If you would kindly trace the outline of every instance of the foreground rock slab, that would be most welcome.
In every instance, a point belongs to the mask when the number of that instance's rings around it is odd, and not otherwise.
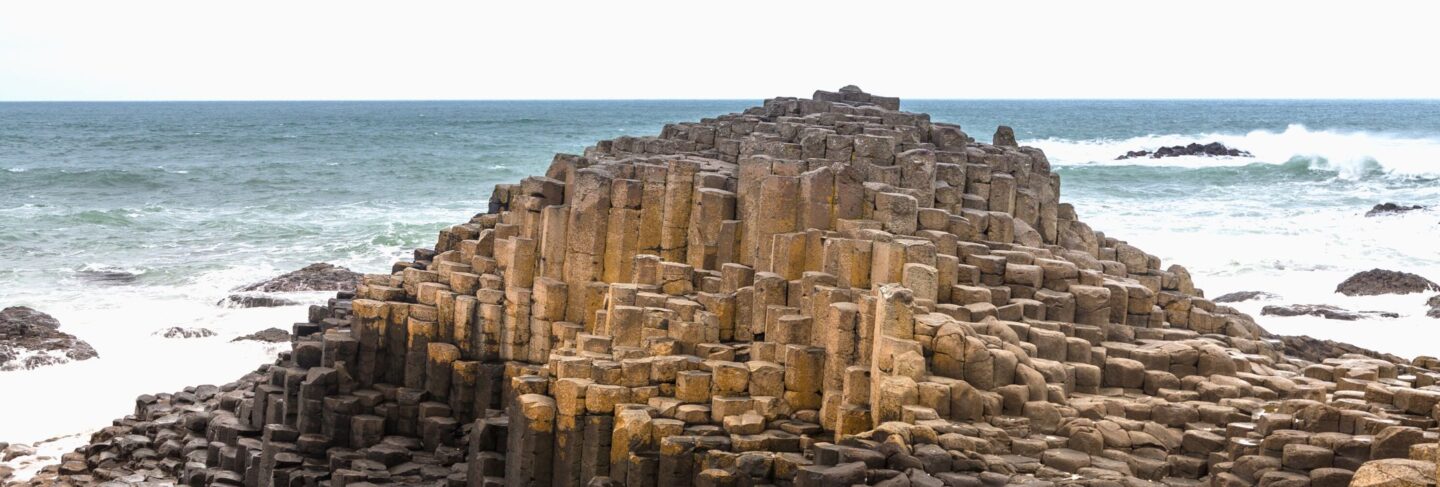
[[[115,480],[200,485],[688,486],[1339,485],[1373,461],[1406,457],[1438,440],[1440,359],[1405,360],[1306,343],[1307,358],[1236,310],[1207,299],[1186,270],[1088,226],[1060,196],[1060,182],[1042,151],[1017,144],[1013,129],[998,129],[988,145],[924,114],[899,111],[899,100],[848,87],[801,98],[775,98],[739,113],[667,125],[658,136],[602,140],[579,154],[557,154],[546,173],[495,187],[487,211],[439,231],[435,244],[317,307],[290,329],[290,351],[230,385],[138,397],[133,411],[41,475],[42,482],[102,483]]]
[[[59,331],[60,322],[48,314],[26,307],[18,306],[0,309],[0,371],[23,370],[75,361],[86,360],[99,357],[93,347],[72,335]]]

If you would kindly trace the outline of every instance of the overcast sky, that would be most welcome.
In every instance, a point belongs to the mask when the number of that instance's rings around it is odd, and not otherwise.
[[[835,1],[601,2],[554,3],[529,0],[453,2],[355,2],[63,1],[0,1],[0,100],[495,99],[658,98],[759,98],[780,95],[805,96],[815,89],[855,84],[873,93],[910,98],[1439,98],[1440,2],[1125,1],[1103,2],[907,2],[887,0],[865,5]]]

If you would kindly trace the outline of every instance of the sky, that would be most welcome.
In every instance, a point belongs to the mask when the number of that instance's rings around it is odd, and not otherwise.
[[[50,0],[0,2],[0,100],[608,99],[750,99],[804,95],[853,83],[873,93],[908,98],[996,99],[1069,98],[1440,98],[1440,70],[1433,61],[1440,38],[1440,1],[1297,2],[1272,0],[1142,1],[827,2],[728,0],[724,2],[574,2],[521,0],[453,2],[257,1],[236,2],[176,1]]]

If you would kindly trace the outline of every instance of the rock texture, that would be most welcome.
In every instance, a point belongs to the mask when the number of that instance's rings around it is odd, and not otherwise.
[[[291,292],[314,291],[353,291],[361,279],[361,274],[353,272],[346,268],[326,263],[315,263],[298,270],[290,272],[272,279],[241,287],[236,291],[247,292]]]
[[[21,370],[94,358],[98,355],[91,345],[69,334],[59,331],[60,323],[52,316],[27,307],[17,306],[0,309],[0,371]]]
[[[291,337],[291,333],[285,330],[277,328],[268,328],[251,334],[238,337],[232,340],[232,342],[245,341],[254,341],[274,343],[278,343],[290,341]]]
[[[1389,294],[1406,294],[1433,291],[1440,291],[1440,286],[1433,282],[1419,275],[1404,272],[1379,269],[1373,269],[1355,274],[1337,286],[1336,292],[1349,296],[1367,296]]]
[[[1206,144],[1193,143],[1183,146],[1177,146],[1162,147],[1152,152],[1148,150],[1129,151],[1125,154],[1117,157],[1117,160],[1146,157],[1153,158],[1188,156],[1229,156],[1233,157],[1240,156],[1252,156],[1249,152],[1233,148],[1229,148],[1218,142],[1213,142]]]
[[[237,308],[275,307],[288,306],[293,306],[302,304],[291,299],[263,294],[249,293],[239,293],[228,296],[215,304],[219,306]]]
[[[959,127],[898,110],[899,101],[848,88],[803,99],[777,97],[743,113],[666,126],[658,137],[624,137],[599,142],[579,155],[557,155],[546,174],[495,187],[488,212],[440,231],[436,245],[319,307],[293,329],[292,350],[232,385],[138,398],[134,411],[48,471],[38,482],[156,481],[201,485],[695,486],[1266,485],[1343,485],[1369,460],[1404,457],[1414,445],[1435,442],[1440,360],[1396,361],[1354,354],[1302,360],[1244,315],[1205,299],[1185,270],[1086,226],[1059,196],[1059,181],[1038,149],[974,143]]]
[[[163,330],[156,331],[153,335],[174,339],[204,338],[216,336],[215,332],[206,328],[197,328],[171,327]]]

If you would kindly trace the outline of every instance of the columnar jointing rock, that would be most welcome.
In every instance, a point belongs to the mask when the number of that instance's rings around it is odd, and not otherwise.
[[[375,275],[295,327],[293,352],[207,401],[188,393],[141,398],[137,411],[76,455],[96,481],[139,470],[192,484],[349,485],[364,482],[427,482],[477,486],[972,485],[1053,481],[1066,484],[1290,484],[1343,485],[1366,460],[1412,456],[1411,447],[1435,441],[1440,363],[1431,357],[1404,364],[1351,354],[1314,363],[1292,358],[1247,316],[1204,299],[1185,270],[1090,229],[1059,197],[1060,182],[1040,150],[1015,146],[1009,129],[995,135],[1003,146],[976,143],[957,127],[898,110],[898,101],[848,88],[807,99],[777,98],[739,114],[666,126],[660,136],[604,140],[579,155],[557,155],[546,174],[496,188],[488,212],[440,232],[439,241],[387,275]]]

